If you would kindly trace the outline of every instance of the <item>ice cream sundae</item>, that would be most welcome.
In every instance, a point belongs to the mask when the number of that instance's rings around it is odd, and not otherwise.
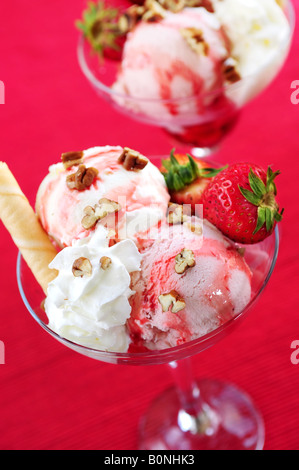
[[[164,170],[160,170],[138,151],[128,148],[107,146],[62,153],[62,161],[52,166],[39,188],[35,213],[5,163],[0,164],[0,216],[46,295],[44,306],[50,328],[60,336],[78,344],[98,350],[120,352],[142,349],[153,350],[175,347],[203,336],[219,327],[243,311],[252,298],[252,281],[253,273],[244,256],[245,244],[254,244],[268,237],[282,217],[276,198],[277,191],[275,180],[279,173],[269,167],[267,171],[253,164],[239,164],[218,168],[208,167],[206,163],[196,162],[190,155],[181,156],[172,151],[170,157],[162,162]],[[180,194],[181,205],[175,201],[176,191]],[[182,199],[185,190],[188,196],[187,203]],[[192,187],[192,198],[187,190]]]
[[[140,5],[132,5],[125,9],[116,10],[105,7],[103,2],[91,4],[78,24],[85,38],[104,61],[111,57],[111,50],[115,52],[112,58],[120,64],[114,80],[110,86],[112,102],[133,116],[164,128],[182,141],[206,146],[215,145],[233,124],[238,110],[267,86],[277,74],[285,59],[290,45],[291,29],[285,10],[286,2],[273,0],[146,0]]]

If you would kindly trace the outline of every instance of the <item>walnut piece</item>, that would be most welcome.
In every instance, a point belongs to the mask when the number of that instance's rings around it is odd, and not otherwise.
[[[197,235],[202,235],[203,231],[202,226],[200,224],[196,224],[191,222],[185,222],[184,224],[184,228],[185,227],[191,231],[191,232],[196,234]]]
[[[190,28],[184,28],[180,30],[181,34],[193,51],[200,55],[208,55],[209,51],[209,46],[204,39],[203,33],[200,29],[192,27],[188,27]]]
[[[177,274],[181,274],[185,273],[187,269],[194,267],[196,263],[194,253],[192,250],[183,249],[175,258],[175,270]]]
[[[177,313],[185,308],[186,305],[184,299],[174,290],[173,290],[168,293],[159,295],[159,301],[162,307],[163,312],[168,312],[171,306],[171,312],[173,313]]]
[[[119,17],[118,24],[118,28],[121,33],[126,34],[134,28],[139,21],[154,22],[159,21],[165,18],[168,10],[176,14],[181,11],[186,7],[203,7],[208,11],[214,13],[214,8],[211,0],[145,0],[142,6],[135,4],[126,9],[126,11]]]
[[[95,226],[97,222],[110,214],[115,213],[121,210],[121,206],[117,203],[106,198],[102,198],[94,207],[88,206],[84,209],[84,216],[81,222],[82,225],[87,231]]]
[[[138,152],[131,149],[127,147],[126,146],[123,150],[123,151],[118,160],[118,163],[122,164],[124,168],[128,171],[133,171],[142,170],[148,163],[148,159],[142,155]]]
[[[165,9],[170,11],[174,13],[177,13],[183,10],[186,5],[186,4],[185,0],[159,0],[160,5]],[[196,0],[198,1],[200,0]]]
[[[241,80],[241,76],[237,69],[237,61],[231,57],[228,57],[223,63],[223,74],[226,82],[231,83],[236,83],[236,82]]]
[[[91,229],[96,224],[98,220],[96,216],[95,215],[95,211],[93,207],[89,206],[86,206],[84,210],[84,214],[85,214],[81,222],[82,226],[87,230]]]
[[[145,12],[145,10],[144,6],[140,6],[135,4],[135,5],[130,6],[120,17],[118,21],[118,27],[121,32],[125,34],[133,29],[137,23],[141,20],[142,16]]]
[[[213,13],[215,12],[213,5],[211,1],[212,0],[184,0],[185,7],[201,7],[205,8],[208,12]]]
[[[99,200],[98,205],[95,206],[95,215],[98,219],[102,219],[108,215],[114,213],[115,213],[121,210],[121,205],[116,202],[106,198],[103,198]]]
[[[183,206],[178,204],[170,203],[168,207],[167,222],[171,225],[181,224],[187,220],[187,216],[184,212],[184,208]]]
[[[86,189],[91,186],[91,185],[98,174],[98,170],[92,167],[86,168],[85,165],[79,165],[77,172],[67,176],[66,181],[66,183],[69,189],[75,189],[81,191]]]
[[[88,258],[80,257],[74,261],[72,268],[72,272],[75,277],[79,277],[90,276],[92,275],[92,267],[91,263]]]
[[[72,152],[67,152],[62,154],[61,158],[65,169],[67,169],[73,166],[77,166],[81,164],[83,161],[84,152],[82,151],[78,152],[74,151]]]
[[[106,256],[102,256],[100,260],[101,268],[104,270],[109,269],[107,268],[111,265],[112,261],[111,258],[110,258]]]
[[[142,21],[153,22],[158,21],[163,19],[166,15],[165,9],[161,6],[160,2],[153,0],[146,0],[144,5],[145,11],[145,12],[142,17]]]

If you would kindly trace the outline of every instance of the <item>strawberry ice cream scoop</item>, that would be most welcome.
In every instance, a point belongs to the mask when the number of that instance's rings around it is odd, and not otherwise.
[[[198,117],[209,111],[208,121],[215,120],[211,113],[217,111],[220,116],[229,114],[236,106],[241,107],[269,84],[279,70],[287,54],[290,43],[290,27],[283,8],[285,2],[274,0],[212,0],[204,3],[199,7],[180,7],[177,1],[177,11],[168,9],[167,2],[153,2],[158,10],[154,21],[146,21],[146,16],[151,10],[151,1],[145,1],[145,8],[149,10],[129,33],[124,46],[120,72],[112,88],[116,93],[134,98],[132,100],[114,94],[114,98],[121,106],[156,121],[158,116],[164,127],[174,127],[201,123]],[[242,80],[242,85],[235,87],[228,86]],[[160,3],[165,8],[158,8]]]
[[[251,299],[251,271],[234,245],[209,223],[198,218],[194,218],[183,225],[163,226],[159,237],[142,252],[141,272],[136,273],[132,288],[136,293],[131,299],[132,313],[128,325],[134,341],[150,349],[163,349],[176,346],[200,337],[212,331],[234,317],[244,309]]]
[[[169,197],[163,177],[157,168],[144,157],[134,151],[117,146],[93,147],[81,153],[79,162],[71,162],[67,169],[62,162],[51,166],[49,173],[42,183],[37,194],[36,211],[44,228],[52,239],[61,247],[70,246],[73,241],[87,237],[94,230],[96,225],[101,224],[111,230],[111,237],[119,240],[129,238],[138,243],[140,239],[146,238],[147,231],[158,224],[166,215]]]
[[[165,10],[163,19],[156,22],[140,22],[128,35],[124,48],[120,74],[113,88],[116,92],[136,98],[134,102],[127,101],[118,103],[128,107],[132,106],[134,111],[150,116],[157,114],[160,118],[166,120],[183,114],[186,118],[199,113],[204,104],[203,99],[208,100],[212,99],[203,96],[207,93],[222,87],[224,80],[222,72],[223,62],[229,55],[229,49],[228,42],[216,17],[203,8],[187,8],[176,14]],[[173,100],[182,99],[175,103],[167,101],[163,102],[159,100]],[[199,98],[191,100],[183,100],[195,96]],[[144,99],[157,101],[141,101]]]

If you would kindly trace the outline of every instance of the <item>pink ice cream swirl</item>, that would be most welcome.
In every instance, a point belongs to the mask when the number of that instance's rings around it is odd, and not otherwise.
[[[119,213],[104,218],[102,224],[115,231],[115,239],[131,238],[138,244],[139,238],[145,237],[148,230],[153,226],[158,225],[166,215],[169,197],[163,177],[157,168],[150,162],[141,171],[127,171],[118,160],[123,151],[122,147],[105,146],[92,148],[83,152],[83,163],[87,168],[92,167],[99,171],[91,186],[83,190],[71,189],[66,184],[67,176],[77,171],[77,167],[71,167],[66,170],[61,162],[51,166],[49,173],[41,184],[37,195],[36,206],[37,213],[44,228],[52,239],[61,247],[70,246],[73,241],[89,236],[92,230],[85,229],[81,224],[86,206],[94,207],[103,198],[119,203],[120,207]]]
[[[191,232],[189,228],[175,225],[168,229],[170,236],[161,236],[142,252],[141,272],[136,273],[132,288],[137,293],[131,298],[132,312],[128,324],[133,340],[149,349],[163,349],[176,346],[200,337],[212,331],[234,317],[244,309],[251,299],[251,272],[244,259],[237,250],[234,244],[224,237],[210,224],[205,221],[201,221],[203,228],[203,236]],[[178,274],[175,269],[176,256],[184,250],[192,251],[195,261],[195,266],[189,268],[182,274]],[[161,303],[161,296],[173,291],[177,292],[186,305],[177,312],[173,312],[171,306],[166,312]],[[160,231],[166,231],[165,225]]]

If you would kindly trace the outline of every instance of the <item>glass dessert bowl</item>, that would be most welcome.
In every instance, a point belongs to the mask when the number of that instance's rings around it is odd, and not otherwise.
[[[149,450],[169,450],[173,449],[184,450],[216,449],[249,450],[262,449],[264,442],[264,428],[262,419],[247,395],[231,385],[211,380],[195,381],[192,376],[190,368],[190,358],[213,345],[232,331],[254,306],[267,285],[275,266],[279,247],[279,233],[276,226],[275,232],[261,243],[245,246],[245,259],[252,271],[252,298],[246,308],[235,317],[207,335],[173,348],[152,351],[123,353],[101,351],[77,344],[61,337],[49,328],[47,318],[42,307],[45,295],[20,254],[17,261],[17,280],[22,299],[29,312],[42,328],[54,338],[76,352],[97,360],[113,364],[144,365],[167,364],[173,372],[175,387],[163,393],[151,406],[147,414],[141,420],[139,437],[140,449]]]
[[[160,88],[160,93],[149,91],[150,84],[139,84],[138,79],[138,66],[132,71],[137,70],[136,84],[132,85],[128,92],[128,79],[123,77],[126,72],[121,71],[121,61],[110,60],[106,58],[99,62],[99,56],[93,53],[90,44],[84,36],[80,37],[78,48],[78,60],[83,73],[98,95],[106,100],[119,112],[131,118],[149,125],[159,127],[166,131],[178,148],[186,149],[196,157],[205,157],[214,152],[219,146],[224,138],[234,127],[244,106],[262,92],[273,80],[280,70],[288,54],[294,27],[294,10],[291,2],[287,1],[284,8],[286,17],[289,24],[289,35],[283,37],[276,50],[263,58],[261,66],[253,73],[246,74],[236,79],[236,71],[233,64],[228,60],[225,72],[228,77],[218,86],[206,87],[197,85],[196,81],[202,79],[194,76],[190,79],[190,69],[182,71],[185,65],[182,60],[174,72],[162,71],[163,83],[154,84]],[[191,82],[192,86],[188,83],[193,91],[188,93],[186,88],[179,94],[182,81]],[[127,76],[132,80],[133,73],[129,72]],[[155,81],[154,76],[150,75],[150,80]],[[174,98],[173,87],[177,90]],[[149,60],[145,56],[139,60]]]

